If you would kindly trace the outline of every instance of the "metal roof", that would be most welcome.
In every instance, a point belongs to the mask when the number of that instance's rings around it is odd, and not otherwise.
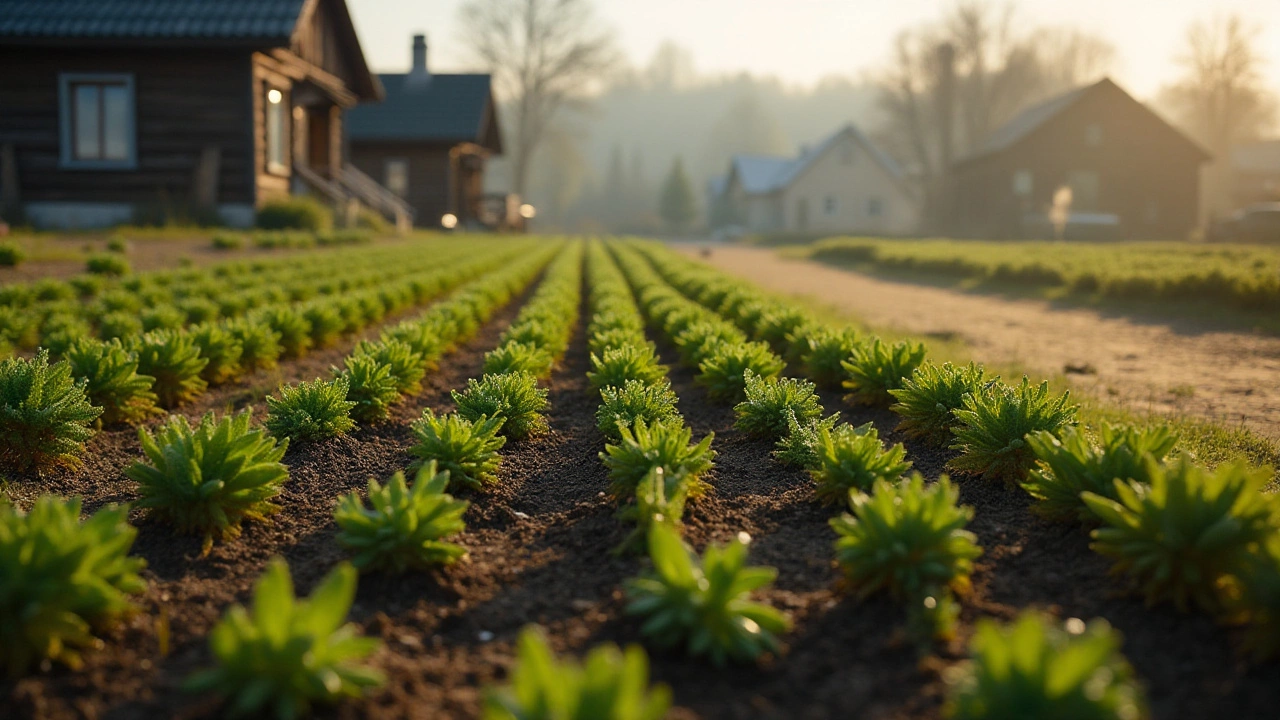
[[[873,157],[895,180],[902,182],[905,178],[902,168],[892,157],[885,153],[853,125],[849,124],[824,139],[815,147],[806,149],[797,158],[781,158],[772,156],[744,155],[733,156],[731,172],[735,174],[744,191],[749,194],[768,194],[786,188],[816,160],[826,154],[837,141],[844,137],[850,137]]]
[[[0,0],[0,38],[155,39],[196,39],[255,41],[289,41],[306,0]]]
[[[416,140],[450,142],[482,142],[491,99],[491,77],[486,74],[431,74],[421,73],[379,75],[386,97],[381,103],[357,106],[348,112],[345,121],[349,137],[354,140]]]

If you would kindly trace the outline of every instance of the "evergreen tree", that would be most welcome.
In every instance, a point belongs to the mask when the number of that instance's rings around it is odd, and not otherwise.
[[[695,196],[689,180],[685,172],[682,158],[677,157],[663,185],[658,212],[670,231],[677,232],[687,229],[696,217]]]

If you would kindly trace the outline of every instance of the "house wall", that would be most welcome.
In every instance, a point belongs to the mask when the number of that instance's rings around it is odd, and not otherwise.
[[[221,149],[216,201],[235,215],[254,202],[254,167],[252,138],[249,52],[235,50],[0,47],[0,110],[0,145],[13,145],[22,202],[36,219],[45,218],[90,225],[130,218],[136,205],[179,205],[192,197],[197,165],[205,147]],[[137,168],[132,170],[89,170],[60,168],[59,73],[130,73],[134,79],[136,104]]]
[[[405,199],[416,211],[415,224],[421,227],[437,228],[444,213],[456,212],[453,200],[454,190],[450,158],[451,146],[442,144],[396,141],[369,141],[351,140],[349,144],[350,161],[360,170],[380,183],[385,181],[385,162],[390,159],[406,159],[409,166],[408,192]]]
[[[1077,204],[1074,210],[1113,214],[1120,218],[1120,237],[1184,239],[1198,224],[1201,155],[1184,137],[1118,88],[1102,86],[1007,150],[959,165],[952,177],[952,211],[956,233],[969,236],[1005,238],[1028,236],[1023,224],[1025,214],[1045,216],[1057,189],[1070,183],[1073,173],[1095,173],[1098,180],[1097,207],[1085,208]],[[1033,190],[1023,197],[1014,193],[1014,177],[1021,171],[1030,172]]]
[[[876,160],[871,153],[851,136],[846,134],[833,142],[822,156],[814,160],[783,192],[784,225],[787,232],[852,232],[864,234],[906,235],[916,232],[919,221],[918,204],[897,179]],[[879,202],[879,214],[872,214],[872,202]],[[834,200],[831,212],[827,210],[827,199]],[[807,219],[799,209],[807,204]]]

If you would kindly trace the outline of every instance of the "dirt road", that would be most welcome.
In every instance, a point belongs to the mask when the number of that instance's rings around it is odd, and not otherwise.
[[[869,325],[914,334],[954,334],[971,347],[974,360],[996,364],[1015,365],[1043,375],[1061,374],[1068,365],[1095,369],[1097,374],[1067,374],[1074,386],[1137,410],[1194,415],[1233,424],[1241,422],[1272,438],[1280,437],[1280,338],[1202,328],[1172,327],[1170,323],[1104,316],[1090,309],[1060,309],[1044,301],[1001,298],[875,278],[809,262],[779,258],[771,250],[716,246],[707,262],[778,292],[807,297],[848,312]],[[696,248],[684,246],[685,252],[696,253]]]

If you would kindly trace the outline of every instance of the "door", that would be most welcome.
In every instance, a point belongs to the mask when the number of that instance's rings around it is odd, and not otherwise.
[[[331,125],[328,109],[321,107],[313,107],[307,109],[308,147],[307,160],[310,167],[327,178],[331,171]]]

